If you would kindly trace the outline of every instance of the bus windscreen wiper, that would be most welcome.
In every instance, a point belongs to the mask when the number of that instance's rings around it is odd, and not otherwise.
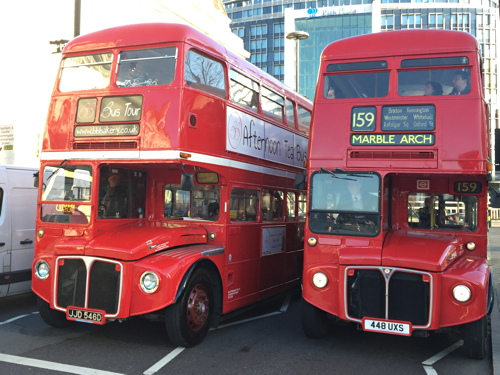
[[[328,174],[332,175],[332,177],[339,179],[355,181],[357,180],[349,178],[343,177],[341,177],[334,173],[334,172],[327,169],[323,167],[321,167],[320,170],[320,172],[324,173],[328,173]],[[339,172],[345,173],[345,171],[343,171],[337,168],[336,171],[341,171]]]
[[[348,176],[359,177],[368,178],[371,176],[356,174],[358,173],[351,173],[344,170],[340,168],[336,168],[336,172],[339,172],[347,174]]]
[[[64,159],[56,168],[46,180],[46,181],[50,180],[50,178],[60,170],[63,165],[67,160],[68,159]]]

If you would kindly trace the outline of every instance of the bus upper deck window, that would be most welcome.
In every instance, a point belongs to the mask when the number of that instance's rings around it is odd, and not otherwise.
[[[311,119],[312,115],[311,111],[310,111],[299,105],[297,105],[297,109],[299,125],[299,130],[308,135],[309,135],[310,129]]]
[[[194,51],[190,50],[186,53],[184,68],[184,78],[187,85],[191,87],[222,98],[226,98],[225,72],[222,64],[214,60],[204,56]]]
[[[350,62],[351,63],[332,63],[327,66],[326,72],[335,74],[325,76],[324,90],[324,97],[328,99],[349,98],[383,97],[388,94],[389,80],[389,72],[385,71],[388,66],[386,61],[382,60],[380,61]]]
[[[121,87],[163,85],[169,84],[173,81],[175,70],[177,54],[177,48],[172,47],[151,49],[122,51],[119,56],[117,86]]]
[[[292,101],[288,100],[286,100],[285,105],[285,110],[287,122],[289,127],[295,128],[295,121],[294,104]]]
[[[464,95],[469,93],[471,88],[470,69],[461,69],[453,68],[451,69],[434,69],[403,71],[398,72],[398,93],[402,96],[426,96],[449,95]]]
[[[398,93],[402,96],[420,96],[453,95],[464,95],[469,93],[471,88],[470,73],[470,69],[462,67],[469,64],[469,59],[465,56],[452,56],[450,57],[422,58],[414,59],[406,59],[401,61],[401,68],[414,68],[411,70],[406,69],[398,72]]]
[[[324,96],[328,99],[355,98],[366,98],[383,97],[388,94],[389,82],[389,72],[368,72],[364,73],[353,73],[333,75],[327,75],[325,78],[325,91]]]
[[[230,93],[232,101],[250,109],[257,111],[259,102],[259,87],[258,83],[239,73],[234,70],[230,70]]]
[[[262,86],[262,111],[267,115],[273,118],[278,119],[281,123],[283,120],[284,98],[280,95]]]
[[[112,53],[97,54],[64,58],[62,62],[59,87],[60,91],[64,92],[84,90],[101,89],[109,86],[112,58]]]

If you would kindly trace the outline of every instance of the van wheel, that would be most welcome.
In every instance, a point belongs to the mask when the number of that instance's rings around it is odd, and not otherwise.
[[[65,313],[50,308],[50,305],[45,301],[39,297],[37,297],[37,304],[40,315],[43,321],[47,324],[56,328],[65,328],[69,326],[74,324],[74,321],[67,320]]]
[[[469,358],[482,360],[486,356],[488,339],[489,337],[489,329],[488,327],[490,318],[488,314],[482,318],[476,321],[468,323],[463,326],[463,339],[464,343],[463,346],[465,353]]]
[[[204,269],[200,268],[195,271],[189,281],[185,289],[181,298],[174,304],[166,308],[165,319],[167,334],[172,343],[179,346],[190,347],[197,345],[204,339],[209,329],[212,314],[214,305],[214,295],[211,280],[208,272]]]
[[[328,315],[327,313],[309,303],[302,298],[301,307],[301,321],[303,330],[307,337],[312,338],[320,338],[325,337],[328,333],[330,327]]]

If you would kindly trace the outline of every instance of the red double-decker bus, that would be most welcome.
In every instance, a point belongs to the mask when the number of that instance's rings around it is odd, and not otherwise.
[[[486,350],[488,316],[492,307],[492,279],[487,257],[487,222],[490,158],[488,111],[484,99],[479,46],[475,38],[464,32],[436,30],[404,30],[364,35],[333,42],[323,50],[314,107],[308,161],[309,195],[304,258],[302,323],[305,333],[313,338],[325,335],[331,327],[328,318],[333,317],[359,324],[366,331],[403,335],[425,335],[432,331],[452,327],[461,329],[467,356],[483,359]]]
[[[188,347],[198,344],[223,315],[299,284],[302,270],[306,194],[303,185],[312,103],[288,89],[278,81],[193,28],[176,24],[140,24],[113,28],[78,37],[65,47],[50,105],[41,158],[36,247],[33,268],[33,290],[38,296],[40,315],[50,326],[63,327],[75,321],[101,324],[140,315],[164,313],[167,333],[173,343]]]

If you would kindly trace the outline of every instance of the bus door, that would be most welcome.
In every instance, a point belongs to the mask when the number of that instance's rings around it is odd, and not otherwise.
[[[285,247],[286,257],[284,262],[284,275],[285,283],[296,279],[302,274],[303,262],[304,238],[304,229],[306,213],[306,194],[290,191],[286,192],[286,203],[285,212],[286,230]]]
[[[261,261],[259,287],[260,291],[264,291],[284,283],[285,279],[284,270],[286,258],[286,245],[287,225],[283,222],[284,206],[284,192],[280,190],[263,189],[261,200],[261,217],[263,222],[262,233],[262,240],[260,245],[261,253]]]
[[[259,266],[261,242],[261,226],[258,222],[259,197],[260,193],[259,190],[239,187],[233,187],[230,193],[230,223],[228,226],[226,257],[227,271],[226,269],[227,285],[227,292],[226,299],[228,303],[232,303],[239,304],[248,303],[257,298],[259,287]]]

